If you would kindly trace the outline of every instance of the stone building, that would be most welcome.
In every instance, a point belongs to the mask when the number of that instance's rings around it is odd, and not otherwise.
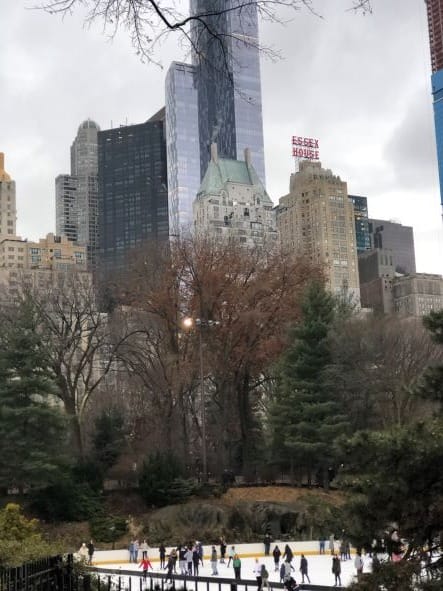
[[[393,291],[394,310],[399,314],[405,316],[424,316],[435,310],[439,310],[443,309],[443,277],[440,275],[433,274],[417,273],[419,274],[398,277],[394,280]]]
[[[211,145],[211,160],[193,205],[194,227],[196,235],[218,238],[233,238],[248,247],[263,246],[270,248],[275,244],[277,237],[274,208],[272,202],[254,168],[251,159],[251,153],[249,149],[245,149],[245,161],[240,161],[223,158],[219,158],[216,144]]]
[[[4,153],[0,153],[0,238],[6,236],[15,236],[16,232],[16,220],[17,216],[16,209],[16,193],[15,182],[5,170],[4,165]]]
[[[358,302],[360,298],[355,223],[353,202],[348,198],[347,184],[330,170],[322,168],[321,163],[304,160],[299,163],[299,171],[290,175],[290,192],[280,199],[277,214],[277,223],[283,248],[288,251],[307,256],[313,264],[324,265],[327,281],[332,292],[347,294]]]

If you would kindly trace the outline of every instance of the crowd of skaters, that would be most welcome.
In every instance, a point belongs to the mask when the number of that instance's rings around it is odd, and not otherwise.
[[[167,574],[166,581],[173,582],[173,575],[192,576],[198,576],[200,567],[203,567],[204,556],[203,545],[199,540],[191,543],[178,545],[168,552],[166,546],[162,542],[158,548],[160,563],[160,570],[166,570]],[[274,572],[278,572],[280,580],[288,591],[296,591],[299,587],[296,578],[302,583],[310,583],[308,560],[304,554],[299,555],[298,573],[295,565],[294,554],[288,543],[281,550],[277,543],[271,550],[272,539],[267,533],[263,541],[265,558],[272,555],[274,566]],[[212,576],[219,576],[219,567],[222,563],[228,568],[232,566],[235,580],[241,580],[242,574],[242,561],[236,550],[235,545],[228,546],[224,537],[221,537],[218,545],[211,545],[209,560]],[[332,560],[331,570],[334,577],[334,586],[341,586],[341,561],[351,559],[350,544],[344,540],[338,543],[332,535],[329,541],[329,549]],[[149,569],[154,570],[148,556],[149,547],[147,541],[131,540],[128,549],[130,562],[138,564],[146,577]],[[269,573],[266,565],[256,557],[253,569],[253,573],[257,582],[257,591],[270,590]],[[358,577],[363,571],[363,560],[360,553],[356,553],[354,563]],[[325,554],[327,541],[322,538],[319,542],[319,554]]]

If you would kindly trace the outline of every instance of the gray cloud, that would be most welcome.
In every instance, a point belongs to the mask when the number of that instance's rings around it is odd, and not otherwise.
[[[285,27],[262,23],[262,42],[280,49],[284,59],[275,64],[263,59],[262,78],[268,190],[275,200],[287,192],[289,176],[294,166],[290,153],[290,137],[296,133],[320,138],[322,163],[347,180],[350,191],[368,195],[372,216],[396,218],[415,225],[419,269],[443,272],[443,250],[439,232],[440,216],[430,90],[430,65],[424,3],[416,0],[393,2],[374,0],[374,15],[365,17],[346,11],[351,0],[317,0],[317,7],[325,18],[321,20],[302,10],[295,15],[282,13],[283,18],[293,18]],[[7,152],[7,168],[17,181],[20,233],[31,238],[37,238],[54,229],[54,177],[69,169],[69,148],[80,122],[88,116],[105,128],[127,122],[142,122],[164,103],[164,69],[141,64],[123,32],[110,43],[99,27],[84,28],[81,13],[65,20],[40,12],[25,10],[30,1],[2,2],[2,34],[0,38],[0,150]],[[158,50],[166,68],[171,60],[185,58],[184,51],[173,37]]]

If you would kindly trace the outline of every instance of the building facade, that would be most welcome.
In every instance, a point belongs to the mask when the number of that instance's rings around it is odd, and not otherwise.
[[[272,248],[277,239],[277,231],[273,204],[253,166],[251,152],[246,148],[244,161],[232,160],[218,157],[217,146],[214,142],[211,149],[211,159],[194,203],[194,222],[196,235],[217,239],[234,239],[244,246],[252,248],[257,247]]]
[[[409,226],[403,226],[402,224],[390,221],[377,219],[369,219],[369,231],[371,244],[371,248],[388,250],[392,251],[395,263],[395,269],[397,273],[404,274],[414,274],[416,271],[415,254],[413,228]]]
[[[432,88],[434,117],[437,151],[437,156],[440,186],[440,196],[443,214],[443,0],[425,0],[427,11],[432,73],[431,82]]]
[[[175,236],[179,234],[181,230],[185,232],[192,227],[193,219],[192,205],[201,183],[198,112],[198,100],[196,84],[196,70],[194,66],[183,63],[173,62],[168,71],[166,79],[166,113],[165,118],[167,161],[168,200],[169,216],[169,230],[171,235]]]
[[[16,221],[17,217],[16,204],[16,191],[15,182],[5,170],[5,162],[4,153],[0,153],[0,237],[11,236],[16,236]]]
[[[100,271],[107,275],[116,271],[123,271],[127,262],[130,251],[146,243],[167,240],[169,235],[166,148],[163,109],[145,123],[98,132],[99,150],[99,226],[100,244],[99,255]]]
[[[324,265],[329,286],[333,293],[346,293],[359,303],[360,299],[354,211],[353,204],[348,197],[347,184],[329,170],[322,168],[321,163],[304,160],[299,163],[299,171],[290,176],[290,193],[280,198],[277,214],[277,223],[283,248],[307,257],[315,264]]]
[[[393,283],[395,275],[395,263],[392,251],[383,249],[376,249],[363,252],[358,255],[359,274],[361,301],[362,308],[369,308],[380,313],[391,313],[393,310]]]
[[[399,314],[405,316],[414,316],[419,317],[427,315],[432,311],[443,310],[443,278],[441,275],[429,274],[417,274],[401,277],[397,277],[394,282],[393,288],[394,310]]]
[[[349,198],[353,204],[354,208],[354,212],[356,233],[356,237],[357,253],[359,254],[367,251],[371,249],[369,230],[367,198],[362,196],[349,195]]]
[[[264,185],[265,179],[260,65],[259,59],[257,6],[253,3],[245,5],[238,0],[190,0],[191,15],[202,15],[200,21],[192,21],[191,28],[192,50],[192,64],[172,63],[166,81],[166,120],[170,221],[171,233],[175,235],[189,228],[189,222],[192,217],[192,203],[209,164],[211,143],[217,143],[219,156],[231,160],[241,159],[244,149],[250,148],[255,169]],[[219,33],[215,36],[208,33],[208,28]]]
[[[79,126],[76,137],[71,146],[71,169],[70,174],[59,175],[56,179],[55,185],[56,193],[56,235],[66,235],[69,239],[86,246],[88,254],[88,261],[91,266],[95,265],[96,256],[98,245],[98,144],[97,135],[100,129],[94,121],[88,119]]]

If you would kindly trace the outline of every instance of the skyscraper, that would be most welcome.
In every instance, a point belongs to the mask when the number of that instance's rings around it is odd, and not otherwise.
[[[4,165],[4,153],[0,152],[0,237],[16,236],[16,221],[17,217],[16,206],[16,193],[15,182],[5,170]]]
[[[371,249],[370,242],[369,231],[367,198],[362,196],[349,195],[349,198],[353,204],[354,208],[354,212],[356,235],[356,239],[357,253],[359,254]]]
[[[390,221],[377,219],[369,219],[369,230],[371,245],[371,249],[386,249],[392,251],[394,262],[396,272],[403,274],[414,274],[416,270],[413,228],[409,226],[403,226],[402,224]]]
[[[145,123],[98,132],[99,222],[100,247],[99,252],[100,272],[105,276],[116,271],[122,271],[127,263],[128,256],[131,250],[145,243],[167,240],[169,235],[168,216],[166,156],[166,147],[164,131],[164,108]]]
[[[192,205],[200,185],[200,160],[198,114],[198,99],[195,79],[196,75],[196,68],[189,64],[173,62],[168,71],[166,79],[166,134],[169,222],[170,234],[176,236],[183,230],[190,229],[193,220]]]
[[[323,265],[331,292],[351,295],[357,303],[360,299],[354,209],[347,192],[347,184],[328,169],[323,169],[320,162],[304,160],[299,163],[299,171],[290,176],[290,193],[280,199],[277,214],[277,222],[283,247],[288,250],[307,257],[315,264]]]
[[[59,175],[56,179],[56,234],[65,235],[71,239],[75,238],[76,243],[87,246],[88,262],[94,266],[98,243],[98,175],[97,134],[100,128],[94,121],[88,119],[79,126],[77,134],[71,146],[71,168],[70,175]]]
[[[197,147],[193,142],[198,136],[199,181],[204,177],[210,160],[210,148],[212,143],[216,142],[220,157],[235,160],[241,160],[244,149],[250,148],[252,160],[260,180],[265,184],[265,176],[260,68],[258,42],[258,17],[255,3],[245,4],[237,0],[190,0],[191,15],[202,15],[201,20],[192,21],[191,34],[193,49],[192,66],[184,64],[172,64],[166,83],[166,123],[168,142],[168,174],[170,209],[173,218],[170,222],[173,232],[188,225],[193,200],[199,185],[194,183],[197,171],[196,160]],[[212,35],[209,30],[217,32]]]
[[[431,59],[432,75],[431,79],[432,85],[434,116],[437,150],[437,155],[440,185],[440,195],[443,213],[443,0],[425,0],[427,9],[429,35]]]

